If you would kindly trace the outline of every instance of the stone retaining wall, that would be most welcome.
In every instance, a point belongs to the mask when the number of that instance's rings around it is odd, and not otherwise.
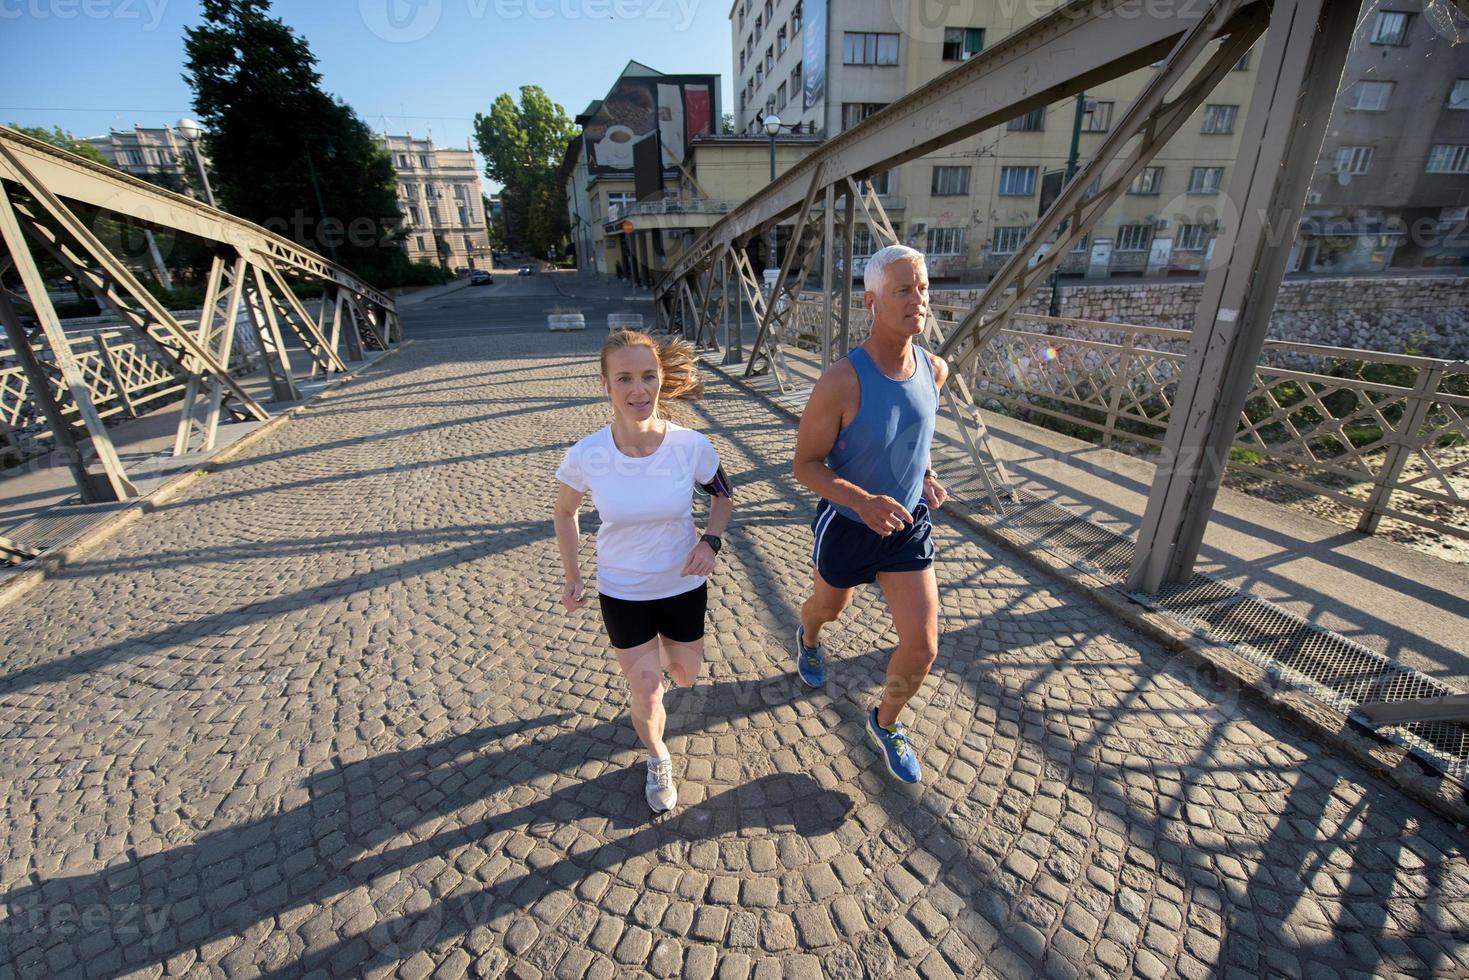
[[[1271,339],[1454,359],[1469,359],[1469,278],[1455,277],[1317,279],[1286,282],[1282,285],[1269,333]],[[1202,282],[1062,287],[1062,316],[1190,330],[1202,287]],[[935,305],[968,307],[979,297],[980,289],[939,289],[932,294]],[[1042,288],[1028,303],[1025,312],[1045,315],[1049,308],[1050,290]]]

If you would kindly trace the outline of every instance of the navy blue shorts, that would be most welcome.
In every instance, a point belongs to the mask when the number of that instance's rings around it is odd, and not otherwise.
[[[930,514],[926,503],[920,503],[912,510],[913,523],[888,536],[879,535],[863,523],[846,518],[824,499],[819,504],[812,525],[814,536],[812,560],[823,580],[835,588],[849,588],[874,582],[879,572],[923,571],[932,565],[934,552]]]

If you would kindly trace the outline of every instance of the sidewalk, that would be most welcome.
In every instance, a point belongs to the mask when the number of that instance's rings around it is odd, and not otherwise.
[[[806,691],[792,675],[788,644],[808,576],[810,500],[789,479],[793,424],[738,387],[717,381],[685,420],[711,434],[737,490],[736,517],[712,581],[706,672],[698,687],[666,697],[682,805],[666,818],[649,819],[624,690],[593,609],[565,614],[548,507],[564,446],[607,421],[594,370],[602,330],[552,334],[527,327],[427,338],[362,374],[2,612],[8,647],[0,677],[0,786],[9,818],[0,844],[7,926],[0,973],[429,976],[948,977],[1466,974],[1469,964],[1469,870],[1462,831],[1299,733],[1251,700],[1220,691],[1072,590],[942,517],[935,528],[942,607],[939,661],[910,712],[926,781],[907,789],[883,774],[860,728],[894,640],[876,591],[865,590],[828,638],[834,661],[826,690]]]

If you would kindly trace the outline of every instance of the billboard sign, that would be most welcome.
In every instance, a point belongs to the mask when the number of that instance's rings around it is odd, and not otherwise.
[[[805,17],[803,36],[803,108],[811,109],[822,100],[825,94],[827,15],[827,0],[807,0],[803,8]]]
[[[674,169],[681,162],[693,136],[714,134],[718,108],[714,99],[717,75],[621,77],[583,130],[584,148],[589,172],[598,176],[621,172],[631,176],[635,168],[635,144],[653,134],[660,147],[660,161],[664,169]]]

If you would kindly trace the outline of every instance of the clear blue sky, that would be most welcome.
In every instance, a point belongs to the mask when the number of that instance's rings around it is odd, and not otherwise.
[[[667,73],[723,73],[721,112],[731,111],[729,0],[275,0],[273,12],[306,39],[317,59],[324,89],[348,102],[375,131],[408,132],[461,147],[472,134],[471,119],[503,91],[517,94],[521,84],[538,84],[572,116],[605,93],[630,58]],[[191,112],[191,92],[183,80],[183,30],[202,19],[196,0],[9,0],[0,7],[0,121],[29,126],[58,126],[84,137],[116,128],[170,124]]]

